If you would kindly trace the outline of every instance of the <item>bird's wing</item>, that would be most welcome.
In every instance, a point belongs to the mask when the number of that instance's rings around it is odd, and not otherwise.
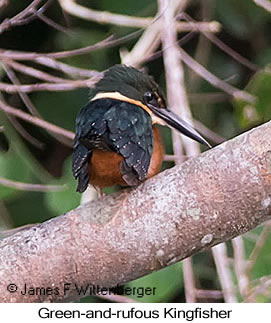
[[[108,151],[114,151],[125,158],[121,164],[121,171],[123,179],[129,186],[137,185],[146,178],[151,158],[153,146],[152,123],[150,115],[140,107],[130,103],[117,100],[107,99],[99,99],[88,103],[80,112],[77,118],[76,127],[76,134],[74,142],[73,160],[72,164],[73,174],[78,181],[77,191],[82,192],[86,189],[89,181],[88,167],[93,149],[98,149]]]
[[[137,185],[145,179],[147,175],[151,159],[153,146],[152,123],[150,115],[142,108],[127,102],[115,101],[119,103],[111,108],[111,109],[106,112],[105,117],[109,131],[109,141],[113,146],[115,151],[125,158],[121,164],[121,172],[123,180],[130,186]]]
[[[88,166],[90,162],[91,157],[93,149],[99,149],[110,150],[107,146],[103,140],[102,135],[107,131],[106,122],[103,117],[105,113],[111,106],[110,102],[105,100],[102,104],[98,104],[98,101],[93,101],[89,102],[86,106],[81,109],[77,117],[76,122],[76,128],[73,149],[72,167],[73,175],[78,181],[77,191],[82,193],[86,190],[89,181]]]

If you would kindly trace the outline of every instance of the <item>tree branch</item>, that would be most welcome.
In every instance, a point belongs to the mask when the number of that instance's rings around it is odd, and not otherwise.
[[[17,190],[30,191],[48,192],[49,191],[61,191],[68,187],[64,184],[65,185],[46,185],[42,184],[26,183],[21,182],[8,179],[1,176],[0,177],[0,185],[17,189]]]
[[[179,55],[181,60],[190,68],[197,74],[215,87],[220,89],[227,93],[235,98],[243,100],[247,102],[253,103],[256,101],[256,97],[245,91],[239,90],[226,82],[218,78],[218,77],[211,73],[204,67],[197,62],[181,48],[179,48]]]
[[[255,3],[256,4],[259,6],[260,6],[271,13],[271,5],[270,1],[264,0],[253,0]]]
[[[40,4],[43,1],[41,0],[33,0],[26,8],[20,12],[15,16],[14,17],[5,19],[0,25],[0,34],[7,30],[13,26],[17,26],[23,24],[30,21],[36,14],[37,12],[37,8]]]
[[[60,6],[69,14],[80,18],[86,20],[94,21],[100,24],[112,24],[118,26],[134,27],[143,28],[147,28],[151,24],[152,24],[155,18],[151,17],[145,17],[145,18],[112,13],[111,12],[94,10],[77,4],[75,0],[59,0]],[[184,32],[194,30],[199,31],[203,30],[216,33],[220,31],[221,27],[220,23],[216,21],[212,21],[208,22],[195,22],[191,23],[183,22],[178,22],[177,26],[180,31]]]
[[[177,35],[176,25],[174,19],[174,9],[173,5],[177,6],[186,2],[178,0],[173,1],[167,0],[158,0],[160,14],[162,15],[164,29],[161,29],[161,38],[163,49],[163,56],[167,88],[167,96],[169,105],[173,111],[181,116],[191,124],[193,124],[193,120],[186,91],[183,66],[178,56]],[[181,138],[176,131],[172,133],[174,154],[180,157],[174,162],[177,164],[181,163],[183,154],[182,143],[188,157],[196,156],[200,153],[200,149],[198,143],[186,137]],[[196,285],[193,271],[192,258],[186,258],[183,262],[183,269],[184,283],[186,302],[196,302]]]
[[[63,128],[57,126],[44,120],[37,117],[31,115],[13,107],[8,105],[0,99],[0,110],[1,110],[10,115],[15,116],[21,119],[34,124],[40,127],[45,129],[49,132],[51,132],[73,140],[74,136],[74,133]]]
[[[271,121],[213,149],[196,158],[192,158],[182,164],[160,174],[136,188],[105,196],[90,203],[85,204],[66,214],[32,227],[0,241],[0,302],[60,301],[80,298],[74,284],[85,286],[90,284],[108,287],[129,281],[176,262],[198,252],[246,232],[263,222],[271,218]],[[28,286],[59,288],[59,294],[43,295],[22,295],[19,291],[24,289],[24,283]],[[14,282],[18,287],[18,292],[8,293],[7,285]],[[70,283],[70,289],[64,296],[63,283]]]

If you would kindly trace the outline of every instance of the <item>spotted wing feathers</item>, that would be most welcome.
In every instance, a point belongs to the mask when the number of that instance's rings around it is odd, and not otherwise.
[[[87,187],[89,182],[89,178],[88,169],[90,162],[93,149],[105,149],[105,143],[102,137],[102,135],[106,132],[107,128],[105,120],[103,118],[104,114],[110,106],[109,102],[105,102],[101,107],[98,107],[96,103],[95,105],[94,102],[90,102],[84,107],[80,111],[77,117],[76,122],[76,130],[74,142],[73,147],[73,152],[72,167],[73,175],[78,181],[77,191],[81,193],[85,191]]]
[[[77,118],[76,131],[76,136],[74,142],[73,165],[73,173],[75,178],[78,179],[78,186],[77,190],[80,192],[84,191],[87,187],[89,179],[88,170],[88,165],[91,161],[91,154],[94,149],[113,151],[124,157],[120,170],[124,181],[130,186],[137,185],[145,179],[147,175],[152,153],[153,146],[152,125],[151,116],[143,109],[133,104],[127,102],[111,99],[100,99],[95,101],[91,101],[87,106],[82,109]]]
[[[151,118],[147,112],[138,106],[125,102],[120,102],[118,106],[114,106],[107,112],[105,116],[108,123],[109,135],[109,139],[114,148],[124,159],[121,165],[121,171],[124,181],[130,186],[137,185],[145,179],[149,168],[153,147],[152,124]]]

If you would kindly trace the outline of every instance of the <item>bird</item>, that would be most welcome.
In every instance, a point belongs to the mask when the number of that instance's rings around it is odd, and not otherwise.
[[[152,76],[133,67],[121,64],[117,64],[106,70],[101,78],[90,91],[88,103],[80,110],[76,118],[75,135],[73,146],[72,167],[73,176],[77,181],[77,192],[83,193],[90,184],[99,189],[117,184],[124,186],[136,186],[160,172],[164,154],[163,144],[157,125],[168,126],[193,139],[204,145],[211,146],[196,130],[168,108],[164,95]]]

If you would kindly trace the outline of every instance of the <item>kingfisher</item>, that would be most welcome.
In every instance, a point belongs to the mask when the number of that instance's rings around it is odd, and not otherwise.
[[[145,73],[129,66],[119,64],[113,66],[104,72],[103,76],[90,91],[89,102],[80,110],[76,120],[76,127],[73,148],[72,170],[74,178],[78,180],[77,191],[81,193],[87,189],[89,183],[100,189],[118,184],[122,186],[135,186],[147,179],[159,173],[162,164],[164,153],[163,145],[159,131],[156,125],[168,126],[193,139],[204,145],[210,146],[204,138],[186,122],[168,108],[164,96],[152,77]]]

